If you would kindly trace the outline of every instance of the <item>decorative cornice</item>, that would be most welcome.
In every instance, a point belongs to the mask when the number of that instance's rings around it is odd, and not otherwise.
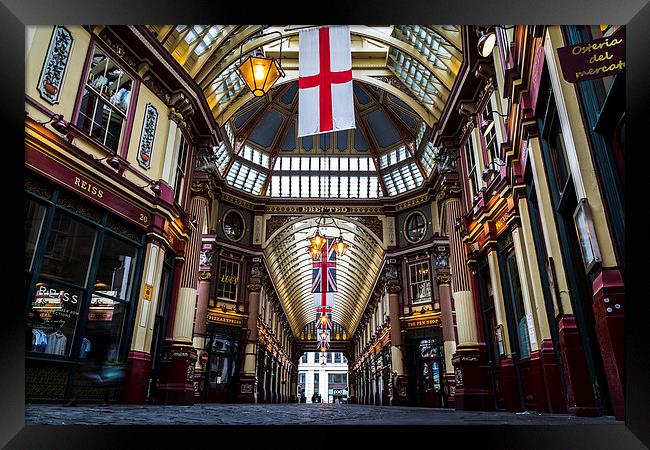
[[[221,196],[222,200],[238,205],[251,210],[255,207],[253,203],[225,192],[223,192]]]
[[[405,209],[425,202],[429,199],[427,194],[424,194],[419,196],[403,202],[399,203],[394,206],[397,211]]]

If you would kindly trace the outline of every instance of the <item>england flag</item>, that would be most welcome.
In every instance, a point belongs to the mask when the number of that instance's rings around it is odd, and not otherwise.
[[[328,26],[301,30],[299,40],[299,76],[298,137],[355,128],[352,79],[350,36],[349,26]]]

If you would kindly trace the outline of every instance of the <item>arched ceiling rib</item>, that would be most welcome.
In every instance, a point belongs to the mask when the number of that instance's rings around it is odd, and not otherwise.
[[[297,335],[303,330],[304,326],[315,319],[314,297],[311,292],[312,276],[312,260],[307,252],[308,244],[307,237],[312,235],[315,230],[317,218],[306,217],[287,225],[271,237],[264,250],[269,271],[288,317],[293,332]],[[376,238],[360,224],[343,218],[336,218],[336,224],[341,228],[344,239],[352,245],[343,257],[337,259],[337,283],[338,291],[335,295],[332,320],[338,323],[349,333],[356,328],[366,303],[381,269],[384,250]],[[320,228],[330,237],[338,237],[338,229],[332,225]]]

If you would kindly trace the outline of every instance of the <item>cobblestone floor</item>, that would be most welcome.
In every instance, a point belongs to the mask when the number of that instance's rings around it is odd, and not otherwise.
[[[590,418],[553,414],[498,412],[474,412],[412,407],[395,407],[341,404],[197,404],[190,406],[134,405],[113,405],[106,407],[91,405],[68,407],[61,405],[26,405],[25,424],[54,425],[215,425],[221,424],[294,425],[334,424],[341,425],[391,425],[557,425],[590,424],[619,424],[610,416]]]

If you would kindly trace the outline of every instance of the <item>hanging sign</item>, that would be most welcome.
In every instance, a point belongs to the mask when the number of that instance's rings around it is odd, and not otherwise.
[[[559,48],[557,50],[563,74],[566,81],[572,83],[595,79],[618,74],[624,72],[625,66],[625,36],[623,32],[617,32],[611,36],[575,45]]]

